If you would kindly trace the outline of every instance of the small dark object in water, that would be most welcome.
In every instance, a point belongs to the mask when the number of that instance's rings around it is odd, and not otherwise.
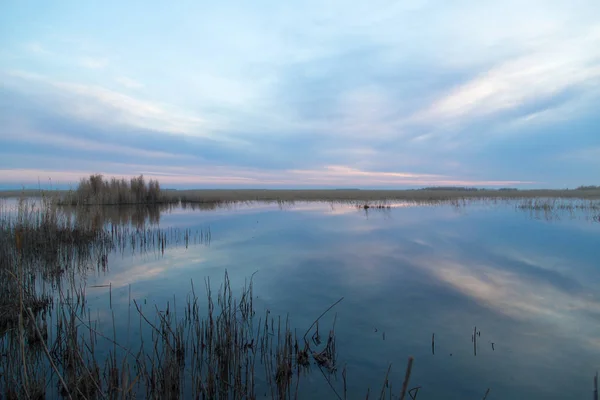
[[[483,398],[483,400],[486,400],[490,392],[490,388],[488,388]]]
[[[412,400],[418,399],[417,398],[418,393],[421,388],[421,386],[417,386],[417,387],[410,389],[408,393]]]
[[[370,208],[370,206],[366,204],[362,207],[366,210]]]

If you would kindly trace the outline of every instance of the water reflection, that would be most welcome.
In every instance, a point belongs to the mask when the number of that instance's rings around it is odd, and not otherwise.
[[[11,198],[7,199],[0,199],[0,217],[5,216],[13,216],[17,214],[21,205],[21,209],[25,208],[30,212],[45,212],[48,207],[80,226],[93,226],[100,227],[110,224],[114,226],[123,226],[127,225],[139,228],[145,227],[147,225],[158,225],[160,222],[160,217],[162,213],[167,213],[179,207],[172,204],[148,205],[121,205],[99,206],[60,206],[51,204],[43,199],[18,199]]]
[[[200,283],[207,275],[217,282],[225,268],[229,271],[234,287],[255,271],[256,307],[268,308],[274,314],[291,315],[293,326],[304,330],[323,309],[344,295],[345,299],[336,309],[339,360],[347,365],[349,398],[364,398],[366,387],[379,388],[390,361],[394,366],[389,380],[401,385],[407,356],[416,357],[411,382],[423,387],[418,398],[481,398],[489,386],[497,398],[565,399],[589,396],[593,372],[599,368],[600,306],[600,277],[597,273],[597,250],[600,246],[600,225],[589,225],[583,220],[537,220],[516,212],[514,206],[482,204],[463,208],[452,206],[387,208],[381,212],[369,209],[369,218],[354,205],[301,204],[281,210],[277,204],[249,205],[208,213],[179,209],[161,216],[161,225],[193,227],[209,223],[214,232],[210,250],[171,248],[162,260],[126,260],[97,282],[113,281],[155,304],[165,304],[192,281]],[[317,373],[302,388],[305,397],[331,395],[330,388]],[[473,356],[472,332],[475,325],[480,332],[477,357]],[[436,334],[436,355],[431,354],[431,334]]]
[[[71,207],[61,207],[64,211],[74,216],[79,223],[88,223],[94,226],[102,226],[107,224],[116,225],[130,225],[135,227],[142,228],[148,225],[156,225],[160,224],[160,218],[161,214],[174,209],[174,205],[148,205],[126,206],[107,206]]]
[[[181,314],[193,281],[198,289],[207,277],[218,283],[226,269],[236,290],[255,270],[254,306],[259,314],[267,308],[274,315],[290,315],[292,326],[302,334],[325,308],[344,296],[344,300],[322,321],[324,327],[336,320],[338,363],[347,366],[348,398],[364,398],[368,387],[377,395],[390,362],[393,366],[389,379],[399,394],[408,355],[415,357],[410,386],[421,386],[418,399],[459,398],[482,398],[488,387],[492,389],[488,398],[564,399],[590,396],[593,373],[600,368],[600,275],[597,271],[600,224],[585,221],[586,210],[576,208],[566,210],[571,218],[531,218],[513,203],[481,202],[465,206],[460,204],[416,206],[404,203],[378,209],[354,204],[302,203],[286,206],[277,203],[237,204],[206,209],[189,206],[162,210],[154,221],[164,229],[201,230],[211,226],[211,247],[170,246],[158,257],[151,253],[126,256],[110,254],[108,273],[88,277],[88,300],[98,328],[112,333],[112,314],[119,329],[119,339],[126,343],[139,336],[137,325],[129,323],[131,300],[163,310],[169,302]],[[334,393],[319,373],[308,376],[300,388],[301,398],[334,398]],[[100,218],[97,223],[149,223],[150,215],[122,216],[114,209],[80,218]],[[473,354],[472,332],[478,329],[477,356]],[[435,334],[435,356],[431,350],[431,334]],[[341,377],[332,383],[341,392]],[[101,288],[111,284],[112,292]]]

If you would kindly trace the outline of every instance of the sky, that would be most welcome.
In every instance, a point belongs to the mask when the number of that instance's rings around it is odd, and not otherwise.
[[[0,188],[75,186],[81,177],[94,173],[120,177],[143,176],[159,179],[164,188],[404,188],[446,185],[489,187],[561,188],[600,183],[600,3],[596,0],[575,0],[337,1],[176,1],[3,1],[0,23]]]

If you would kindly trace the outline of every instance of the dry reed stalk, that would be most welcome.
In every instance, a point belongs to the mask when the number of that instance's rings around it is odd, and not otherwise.
[[[385,395],[386,389],[389,385],[389,376],[392,366],[392,364],[389,364],[384,380],[380,394],[380,400],[385,400]]]
[[[593,398],[594,400],[598,400],[598,372],[596,372],[596,374],[594,377],[593,383],[594,385],[594,390],[593,394],[594,396]]]
[[[24,330],[23,314],[24,310],[23,287],[21,282],[23,282],[23,269],[22,260],[19,254],[18,257],[18,270],[19,300],[19,313],[18,317],[19,337],[20,346],[22,363],[22,379],[24,384],[23,387],[28,399],[30,397],[29,390],[29,383],[28,378],[29,374],[27,368],[26,362]],[[20,247],[20,240],[17,240],[17,246]],[[20,235],[16,236],[19,237]]]
[[[408,360],[408,363],[403,383],[402,390],[400,396],[400,400],[404,400],[407,391],[413,364],[414,359],[411,355]]]
[[[348,399],[347,398],[347,367],[345,363],[342,373],[343,383],[344,396],[344,400]]]
[[[304,341],[306,341],[306,336],[311,329],[312,329],[325,314],[338,304],[345,298],[343,297],[334,303],[319,316],[306,331],[303,337]]]
[[[63,387],[66,392],[69,399],[72,399],[69,389],[67,385],[55,364],[49,351],[46,345],[42,335],[35,323],[35,318],[31,308],[27,308],[27,312],[28,312],[37,334],[39,339],[42,343],[42,347],[47,357],[50,364],[54,370]]]
[[[477,354],[477,330],[475,326],[473,334],[473,338],[474,356],[478,355]]]

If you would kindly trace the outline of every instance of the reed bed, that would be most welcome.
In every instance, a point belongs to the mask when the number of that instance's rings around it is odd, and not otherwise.
[[[165,249],[173,246],[210,245],[211,237],[210,229],[193,231],[188,229],[161,228],[153,225],[143,227],[86,220],[75,216],[71,211],[66,211],[45,198],[40,201],[21,199],[15,209],[9,209],[4,205],[0,206],[0,288],[0,332],[6,331],[18,318],[19,302],[23,303],[26,309],[30,307],[33,311],[43,310],[51,303],[52,291],[67,278],[69,282],[75,282],[84,278],[89,271],[108,272],[108,255],[114,252],[135,254],[152,252],[156,254],[164,255]]]
[[[548,220],[557,220],[566,215],[572,217],[581,214],[591,221],[600,222],[600,200],[570,200],[551,198],[540,198],[538,199],[524,199],[518,202],[514,207],[519,210],[529,212],[532,217],[540,219],[541,218]]]
[[[140,334],[135,346],[126,347],[118,343],[116,335],[99,330],[87,312],[84,294],[70,297],[59,291],[54,316],[36,315],[27,307],[23,322],[29,331],[22,335],[17,331],[7,332],[0,340],[0,348],[5,356],[0,365],[0,387],[5,398],[127,399],[132,398],[165,399],[194,398],[201,399],[255,399],[259,397],[278,399],[299,398],[302,382],[307,374],[320,371],[331,387],[333,397],[347,398],[347,391],[334,388],[332,383],[337,370],[337,356],[335,346],[335,328],[330,329],[325,341],[316,340],[318,333],[307,331],[304,337],[298,337],[291,329],[289,320],[272,316],[268,311],[256,321],[251,280],[243,288],[239,297],[234,297],[226,272],[223,283],[215,297],[208,280],[205,286],[206,308],[202,310],[193,284],[179,318],[175,305],[168,302],[164,310],[147,308],[136,300],[132,299],[141,332],[151,331],[149,336]],[[392,394],[387,375],[379,399]]]
[[[202,310],[193,283],[179,319],[174,304],[168,302],[164,310],[146,308],[132,299],[141,332],[151,331],[150,338],[141,334],[135,347],[125,347],[118,343],[116,335],[100,331],[86,310],[84,291],[73,296],[67,296],[59,289],[54,316],[47,314],[36,315],[27,307],[23,320],[27,334],[15,330],[5,333],[0,340],[0,349],[5,356],[0,365],[0,387],[6,399],[34,398],[117,399],[139,398],[158,399],[200,398],[205,399],[254,399],[265,396],[275,399],[299,398],[301,383],[308,373],[319,371],[331,386],[332,397],[347,398],[346,385],[347,370],[343,368],[344,390],[336,389],[332,383],[337,370],[337,354],[335,344],[335,321],[325,340],[321,341],[318,330],[318,318],[301,339],[291,329],[289,320],[272,316],[268,310],[257,322],[253,302],[252,279],[245,285],[238,298],[234,297],[226,272],[223,283],[215,297],[209,281],[205,283],[206,309]],[[393,393],[387,374],[379,398],[384,399]],[[406,393],[418,393],[419,388],[405,389]],[[100,348],[109,348],[108,353],[101,353]]]
[[[119,205],[128,204],[132,205],[147,204],[158,204],[170,201],[162,194],[159,182],[151,179],[147,183],[143,175],[132,178],[128,181],[124,179],[111,178],[110,180],[105,179],[101,174],[96,174],[86,178],[82,178],[75,190],[71,190],[65,193],[57,199],[58,203],[62,205],[80,206],[81,205]]]
[[[526,199],[522,200],[517,204],[517,208],[531,210],[563,210],[567,211],[584,210],[591,210],[600,211],[600,201],[596,200],[567,200],[552,198],[539,198],[537,199]]]
[[[515,199],[538,198],[600,199],[600,190],[501,190],[452,190],[448,188],[437,190],[431,188],[418,190],[351,190],[347,189],[337,190],[329,189],[279,190],[260,190],[256,189],[236,190],[207,189],[203,190],[181,190],[163,191],[163,195],[168,199],[184,202],[211,203],[247,201],[354,201],[362,202],[372,201],[425,201],[463,199]]]

